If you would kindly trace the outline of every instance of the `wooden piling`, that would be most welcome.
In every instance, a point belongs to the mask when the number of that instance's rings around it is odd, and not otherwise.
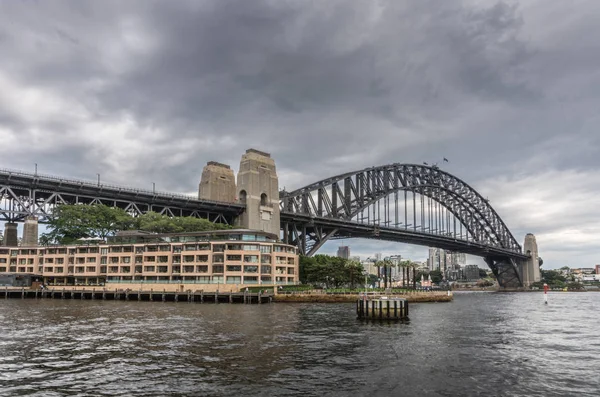
[[[364,296],[361,299],[357,300],[356,309],[358,319],[376,320],[408,320],[408,300],[401,298],[389,298],[384,297],[380,298],[367,300]]]

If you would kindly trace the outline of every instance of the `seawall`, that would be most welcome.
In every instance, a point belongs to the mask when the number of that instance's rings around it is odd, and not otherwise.
[[[355,303],[360,294],[328,294],[322,293],[318,294],[312,293],[288,293],[284,294],[278,293],[273,298],[273,302],[306,303]],[[387,296],[397,298],[405,298],[411,303],[442,302],[449,302],[453,300],[453,295],[446,292],[414,292],[405,294],[389,294],[367,295],[370,297]]]

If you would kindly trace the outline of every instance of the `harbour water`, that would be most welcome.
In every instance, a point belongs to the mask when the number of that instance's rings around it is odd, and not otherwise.
[[[357,320],[354,304],[276,304],[254,305],[142,302],[132,301],[28,300],[12,299],[0,301],[0,396],[345,396],[458,396],[597,396],[600,390],[600,341],[598,311],[600,307],[600,293],[585,293],[551,293],[548,305],[543,305],[542,293],[456,293],[453,303],[411,304],[410,323],[365,323]]]

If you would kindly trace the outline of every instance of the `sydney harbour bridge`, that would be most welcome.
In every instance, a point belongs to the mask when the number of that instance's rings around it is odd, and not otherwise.
[[[301,254],[312,255],[328,240],[343,238],[368,238],[435,247],[482,257],[491,269],[502,287],[518,287],[532,283],[532,267],[537,266],[537,247],[524,251],[504,222],[484,197],[462,180],[436,166],[395,163],[351,172],[331,177],[292,191],[279,191],[280,230],[284,241],[297,246]],[[251,203],[238,200],[227,202],[106,184],[5,169],[0,171],[0,221],[21,222],[33,215],[43,224],[51,214],[54,207],[61,204],[102,204],[122,208],[134,215],[152,211],[171,216],[189,216],[205,218],[215,222],[234,224]]]

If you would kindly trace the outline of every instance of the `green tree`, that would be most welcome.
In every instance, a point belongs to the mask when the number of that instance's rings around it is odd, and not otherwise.
[[[217,224],[204,219],[189,217],[177,217],[173,218],[153,212],[147,213],[135,218],[130,215],[122,209],[100,205],[60,205],[54,209],[48,224],[49,232],[44,234],[40,238],[40,244],[45,245],[56,243],[61,244],[68,244],[82,238],[94,238],[105,239],[119,231],[137,229],[157,233],[174,233],[217,230],[231,228],[229,225]]]
[[[50,232],[43,235],[43,240],[46,244],[51,243],[67,244],[82,238],[95,238],[104,239],[120,230],[126,230],[132,228],[135,224],[134,219],[123,210],[119,208],[115,208],[102,205],[60,205],[55,208],[49,220],[48,225]]]
[[[438,283],[442,281],[443,277],[441,271],[437,270],[433,270],[429,272],[429,274],[433,283]]]
[[[542,280],[550,285],[556,284],[558,282],[565,283],[567,279],[563,276],[561,272],[554,270],[541,270],[541,272]]]
[[[205,219],[190,217],[175,217],[173,218],[153,212],[148,212],[136,218],[135,227],[136,229],[156,233],[177,233],[201,231],[219,230],[231,228],[229,225],[219,224],[211,222]]]
[[[486,270],[484,269],[479,268],[478,271],[479,269],[479,277],[482,278],[486,278],[488,275]]]
[[[365,272],[361,264],[357,262],[351,261],[341,258],[325,255],[316,255],[313,257],[300,256],[299,269],[300,281],[304,283],[316,285],[323,285],[329,288],[338,288],[344,286],[348,286],[354,288],[357,284],[361,285],[364,281]]]

